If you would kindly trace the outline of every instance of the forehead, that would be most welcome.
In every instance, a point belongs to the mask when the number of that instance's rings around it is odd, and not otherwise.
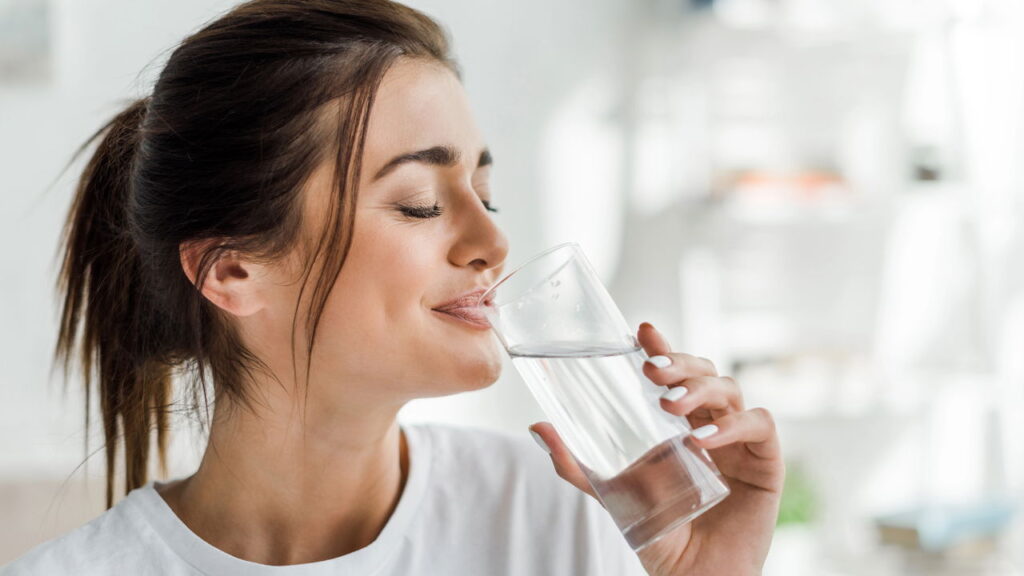
[[[460,149],[468,156],[482,147],[482,140],[472,114],[466,93],[455,74],[443,65],[434,61],[399,58],[385,74],[378,89],[370,116],[364,151],[364,164],[371,174],[394,155],[441,145],[450,145]]]

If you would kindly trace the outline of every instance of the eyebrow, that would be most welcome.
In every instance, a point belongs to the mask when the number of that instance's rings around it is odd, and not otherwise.
[[[461,155],[457,149],[448,145],[438,145],[430,148],[396,156],[387,162],[373,177],[374,182],[389,174],[403,164],[415,162],[431,165],[451,167],[459,162]],[[489,149],[485,148],[481,152],[478,160],[477,169],[486,166],[493,164],[493,159]]]

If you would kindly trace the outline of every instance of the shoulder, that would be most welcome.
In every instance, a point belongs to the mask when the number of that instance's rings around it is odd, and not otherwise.
[[[91,521],[60,536],[38,545],[12,562],[0,568],[0,576],[23,576],[34,575],[57,576],[68,574],[83,575],[123,573],[127,570],[142,573],[155,566],[157,550],[147,542],[147,527],[135,520],[129,496]]]

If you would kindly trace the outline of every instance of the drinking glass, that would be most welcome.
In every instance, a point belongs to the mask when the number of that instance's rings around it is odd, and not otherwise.
[[[720,502],[731,492],[707,452],[694,444],[687,419],[663,411],[658,400],[666,388],[653,383],[640,371],[647,356],[578,244],[571,242],[551,247],[504,276],[481,296],[480,304],[493,329],[531,391],[632,549],[637,552]]]

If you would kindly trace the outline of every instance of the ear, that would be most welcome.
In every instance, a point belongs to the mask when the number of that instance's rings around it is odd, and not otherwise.
[[[259,280],[263,275],[261,265],[242,259],[237,252],[227,251],[221,254],[213,264],[200,289],[203,296],[215,305],[233,315],[241,317],[252,315],[265,307],[265,296]],[[203,253],[218,241],[207,239],[205,240],[182,243],[179,247],[180,260],[184,271],[191,283],[195,285],[199,264]]]

